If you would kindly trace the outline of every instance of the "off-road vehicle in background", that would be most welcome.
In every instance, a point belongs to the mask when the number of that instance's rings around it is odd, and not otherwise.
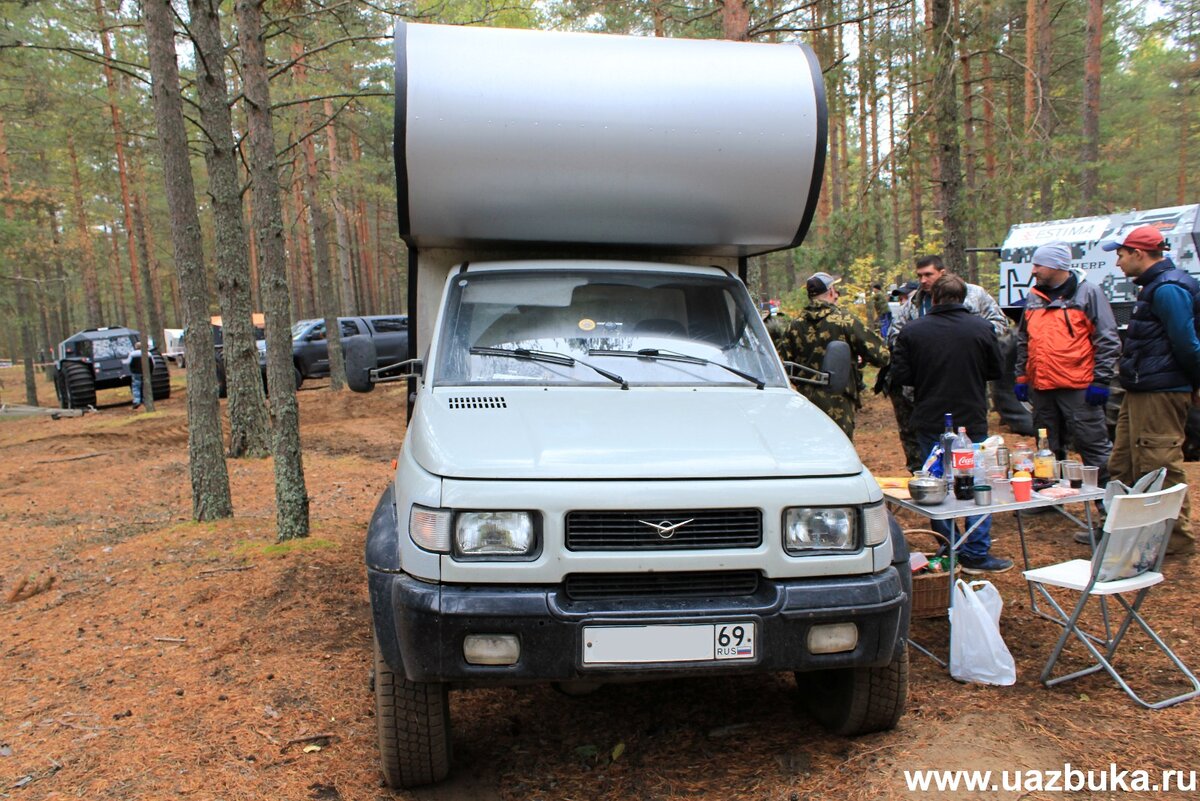
[[[141,337],[137,331],[123,327],[103,327],[81,331],[57,345],[53,380],[61,408],[83,409],[96,406],[98,390],[132,386],[132,377],[128,363],[130,354]],[[151,352],[152,366],[151,384],[153,400],[164,400],[170,397],[170,378],[166,359],[159,354]]]

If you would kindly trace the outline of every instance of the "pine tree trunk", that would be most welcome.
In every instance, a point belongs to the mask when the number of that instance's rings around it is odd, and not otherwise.
[[[749,11],[746,0],[722,0],[722,10],[721,14],[722,26],[722,37],[727,40],[740,41],[748,41],[749,23]]]
[[[292,218],[296,220],[297,238],[299,245],[299,260],[294,263],[294,271],[297,278],[296,284],[301,287],[303,306],[303,316],[308,317],[317,317],[319,312],[314,283],[314,258],[312,250],[308,218],[303,198],[304,171],[294,159],[292,172],[295,177],[291,186]]]
[[[124,149],[124,133],[118,103],[118,89],[111,65],[112,54],[103,0],[94,0],[94,4],[99,26],[99,33],[104,59],[103,71],[108,95],[110,117],[112,122],[114,145],[122,203],[124,225],[135,309],[141,309],[140,291],[137,279],[138,270],[133,219],[129,183],[129,175]],[[121,300],[122,318],[126,317],[124,296]]]
[[[269,454],[269,423],[252,318],[251,280],[238,170],[238,153],[233,133],[224,68],[225,47],[221,37],[218,0],[188,0],[192,36],[197,52],[197,90],[205,139],[205,159],[209,177],[209,191],[212,201],[216,247],[218,297],[223,321],[223,356],[227,375],[228,409],[231,433],[228,454],[232,458],[262,458]]]
[[[51,350],[60,342],[68,337],[72,332],[70,321],[67,278],[63,257],[63,249],[58,220],[58,209],[52,207],[47,209],[53,248],[54,275],[48,284],[54,287],[55,305],[55,329],[49,343]]]
[[[135,172],[135,203],[139,203],[143,212],[141,220],[137,222],[139,236],[144,237],[147,247],[146,268],[143,272],[145,279],[144,284],[152,301],[149,307],[151,316],[150,320],[158,343],[165,343],[165,333],[163,329],[166,319],[161,277],[161,267],[155,255],[154,227],[149,218],[149,205],[144,189],[145,182],[141,180],[140,173]]]
[[[355,288],[356,283],[351,264],[351,249],[349,225],[345,206],[340,189],[340,179],[341,169],[332,101],[327,98],[323,101],[325,115],[328,120],[325,129],[332,187],[331,196],[334,209],[336,238],[337,259],[341,284],[341,314],[349,316],[360,315]]]
[[[1103,0],[1088,0],[1085,45],[1085,71],[1083,95],[1082,146],[1081,159],[1082,163],[1080,208],[1078,213],[1088,215],[1098,213],[1099,209],[1098,189],[1099,185],[1099,119],[1100,107],[1102,30],[1103,20]]]
[[[26,397],[26,403],[31,406],[38,406],[36,375],[35,369],[36,349],[35,338],[29,318],[31,304],[28,299],[27,284],[31,282],[22,275],[22,260],[16,259],[11,264],[15,287],[15,298],[23,361]],[[4,117],[0,114],[0,183],[6,199],[13,197],[13,188]],[[6,200],[4,204],[4,217],[10,224],[14,222],[15,212],[10,201]]]
[[[304,477],[299,427],[299,415],[292,358],[291,315],[278,176],[262,26],[260,0],[237,0],[235,6],[241,71],[247,123],[248,160],[252,179],[254,226],[260,260],[260,288],[266,321],[269,397],[272,422],[271,449],[274,461],[277,514],[277,536],[280,541],[309,536],[309,504]]]
[[[370,228],[365,201],[361,192],[355,190],[356,223],[358,230],[359,253],[367,290],[364,294],[368,313],[377,314],[381,312],[380,299],[380,286],[377,269],[377,264],[372,254]],[[351,157],[356,166],[362,159],[361,149],[356,131],[351,127],[350,137]]]
[[[962,195],[962,182],[958,134],[958,107],[955,74],[955,45],[954,36],[957,26],[950,13],[950,0],[931,0],[932,39],[935,56],[935,123],[939,152],[943,229],[943,257],[948,268],[961,274],[966,268]]]
[[[168,0],[143,0],[143,13],[153,86],[154,111],[162,157],[165,191],[171,226],[175,264],[179,276],[184,304],[188,362],[188,395],[189,465],[193,495],[193,516],[198,522],[228,517],[233,514],[226,463],[223,454],[213,339],[209,318],[209,298],[205,278],[200,227],[185,131],[174,40],[172,12]]]
[[[138,368],[142,375],[144,392],[142,402],[148,412],[155,412],[155,406],[152,389],[152,377],[151,340],[155,338],[155,328],[151,322],[152,312],[151,292],[147,289],[145,293],[141,295],[140,302],[135,302],[135,313],[140,339],[138,346],[141,352]],[[142,286],[149,288],[149,260],[139,194],[135,193],[132,199],[135,225],[136,239],[139,253],[140,279]],[[137,279],[138,275],[130,278]]]
[[[83,253],[83,257],[80,269],[85,310],[86,328],[96,328],[102,324],[103,314],[101,306],[96,256],[94,245],[87,221],[77,155],[73,134],[68,134],[68,152],[72,169],[72,184],[77,230]]]
[[[110,228],[111,234],[110,238],[111,250],[111,266],[113,278],[114,305],[113,310],[119,317],[118,321],[107,320],[108,325],[126,325],[129,318],[124,287],[118,236],[119,224],[114,222]]]

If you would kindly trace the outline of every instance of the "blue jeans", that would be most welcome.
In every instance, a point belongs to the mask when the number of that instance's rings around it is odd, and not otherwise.
[[[976,521],[983,520],[980,524],[962,544],[957,551],[958,556],[975,561],[984,559],[989,555],[991,540],[990,535],[991,515],[984,516],[969,516],[965,518],[965,527],[969,529]],[[931,528],[953,542],[955,525],[953,520],[930,520]],[[921,453],[928,454],[939,437],[918,434],[918,442]]]
[[[131,391],[134,407],[138,406],[142,404],[143,377],[139,368],[132,373]]]

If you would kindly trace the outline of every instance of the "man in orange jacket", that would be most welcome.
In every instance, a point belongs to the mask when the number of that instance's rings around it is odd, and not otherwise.
[[[1069,437],[1086,465],[1099,467],[1101,487],[1108,481],[1108,461],[1112,446],[1108,435],[1104,408],[1109,396],[1109,383],[1113,379],[1121,344],[1111,306],[1100,288],[1083,280],[1071,270],[1071,248],[1066,242],[1051,242],[1036,249],[1032,258],[1035,285],[1029,292],[1018,332],[1015,392],[1019,400],[1032,402],[1035,427],[1046,427],[1052,451],[1064,453]]]

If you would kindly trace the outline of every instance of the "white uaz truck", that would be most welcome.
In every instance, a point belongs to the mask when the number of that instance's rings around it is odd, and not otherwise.
[[[707,674],[793,671],[816,719],[847,736],[893,727],[905,708],[910,577],[904,544],[885,508],[881,490],[839,428],[791,386],[743,281],[747,257],[800,243],[816,208],[825,151],[826,111],[819,67],[806,47],[401,24],[397,30],[395,153],[401,233],[409,247],[410,361],[377,369],[369,342],[346,341],[349,384],[359,392],[385,380],[409,380],[411,416],[395,476],[369,522],[366,555],[375,640],[375,688],[383,775],[393,788],[435,782],[450,765],[449,689],[551,681],[573,691],[607,682]]]

